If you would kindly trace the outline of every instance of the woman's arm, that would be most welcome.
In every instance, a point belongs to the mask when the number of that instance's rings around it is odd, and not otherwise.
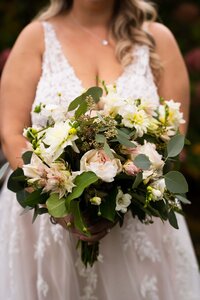
[[[6,64],[2,75],[0,93],[0,131],[2,147],[4,153],[11,166],[12,170],[22,164],[21,157],[22,150],[26,148],[26,142],[24,137],[22,136],[23,128],[30,125],[30,114],[31,108],[35,95],[36,88],[41,72],[41,59],[44,48],[42,25],[38,22],[34,22],[27,26],[20,34],[13,48]]]
[[[189,82],[188,75],[184,61],[179,49],[176,41],[170,30],[163,25],[158,23],[153,23],[148,27],[155,40],[157,45],[156,50],[160,58],[163,68],[158,86],[158,91],[160,96],[167,100],[172,99],[181,103],[181,111],[183,112],[186,123],[182,125],[180,129],[182,133],[186,133],[188,124],[189,106],[190,101]]]

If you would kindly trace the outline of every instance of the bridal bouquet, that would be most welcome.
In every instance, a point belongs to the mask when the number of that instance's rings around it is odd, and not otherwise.
[[[13,172],[9,178],[8,187],[17,194],[17,200],[25,210],[34,209],[34,219],[39,215],[46,213],[55,218],[61,218],[69,215],[73,217],[73,224],[83,235],[91,236],[84,216],[89,214],[91,221],[96,222],[101,219],[106,219],[115,224],[119,223],[122,227],[125,214],[130,211],[133,217],[137,217],[141,222],[148,223],[153,222],[153,217],[157,217],[164,221],[169,221],[172,226],[178,228],[175,212],[182,213],[180,202],[189,203],[185,195],[188,190],[188,185],[183,175],[177,171],[179,161],[178,156],[184,146],[185,138],[179,132],[179,125],[184,122],[179,102],[161,100],[160,105],[156,105],[147,99],[120,98],[116,92],[116,87],[105,88],[105,97],[102,89],[98,87],[93,87],[72,101],[67,109],[61,112],[58,107],[41,104],[35,107],[35,113],[44,114],[51,112],[44,127],[40,128],[32,127],[24,129],[24,135],[30,143],[30,149],[23,154],[24,165]],[[83,241],[78,241],[81,248],[81,257],[85,266],[92,265],[98,259],[99,251],[99,242],[90,245]],[[104,103],[103,110],[94,110],[99,101]]]

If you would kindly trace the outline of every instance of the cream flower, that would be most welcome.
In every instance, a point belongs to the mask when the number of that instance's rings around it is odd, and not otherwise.
[[[161,175],[162,175],[162,170],[164,165],[164,161],[162,159],[162,155],[161,155],[157,152],[155,144],[151,143],[145,141],[144,145],[138,145],[135,150],[135,154],[134,152],[132,152],[131,157],[132,160],[134,161],[134,160],[138,154],[142,154],[146,155],[149,159],[151,163],[150,168],[147,170],[143,170],[143,179],[147,180],[148,179],[156,177],[154,178],[156,178]]]
[[[119,113],[119,109],[123,106],[124,106],[124,101],[117,95],[116,90],[114,87],[107,87],[108,89],[108,93],[107,95],[102,97],[102,101],[104,109],[103,108],[104,114],[104,115],[108,115],[114,117]]]
[[[149,186],[151,189],[152,200],[156,201],[157,200],[161,200],[163,197],[164,192],[166,188],[165,182],[164,178],[157,180],[150,184]]]
[[[131,104],[126,104],[121,107],[119,111],[119,113],[122,117],[122,124],[129,128],[135,128],[136,130],[136,136],[140,136],[139,137],[143,136],[143,134],[147,132],[147,130],[149,123],[149,118],[145,111],[143,110],[139,110],[133,103]]]
[[[72,190],[75,185],[73,182],[76,176],[67,169],[65,164],[61,162],[56,162],[51,164],[49,170],[48,168],[47,179],[46,184],[42,192],[46,192],[55,193],[59,194],[59,198],[61,198],[66,194],[72,192]]]
[[[89,151],[84,154],[80,161],[80,170],[83,171],[91,171],[95,173],[99,178],[106,182],[111,182],[113,181],[115,176],[120,172],[121,172],[122,168],[120,160],[115,158],[111,159],[104,151],[105,150],[96,150],[94,149]]]
[[[155,116],[156,114],[156,110],[158,106],[159,105],[155,102],[151,100],[143,99],[144,98],[140,99],[140,103],[138,107],[140,110],[144,110],[149,116]]]
[[[96,196],[90,199],[91,204],[96,205],[100,205],[101,203],[101,198]]]
[[[25,176],[34,180],[29,181],[31,182],[37,181],[39,180],[43,177],[45,177],[47,172],[48,172],[48,168],[33,152],[31,159],[30,164],[24,164],[22,167],[23,171]]]
[[[62,153],[65,147],[71,145],[74,150],[74,151],[78,152],[78,150],[74,142],[78,137],[77,137],[76,133],[76,129],[72,127],[69,120],[68,120],[64,122],[57,123],[52,127],[47,128],[45,132],[45,136],[43,140],[44,144],[50,146],[48,147],[44,147],[43,143],[42,145],[41,143],[37,150],[36,148],[36,153],[38,153],[48,164],[56,160]]]
[[[184,113],[180,112],[180,105],[182,105],[178,102],[175,102],[172,100],[168,101],[165,101],[165,105],[160,105],[158,109],[159,117],[159,121],[164,124],[168,126],[171,126],[177,129],[180,125],[181,124],[185,123],[185,121],[183,118],[183,114]]]
[[[116,197],[116,205],[115,210],[117,211],[121,211],[122,213],[126,213],[128,207],[131,203],[132,196],[129,194],[128,193],[124,194],[120,188],[118,191],[118,193]]]

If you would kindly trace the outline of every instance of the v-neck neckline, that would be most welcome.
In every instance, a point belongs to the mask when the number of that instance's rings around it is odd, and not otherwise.
[[[84,85],[82,79],[79,78],[75,69],[71,63],[70,62],[63,49],[63,48],[62,44],[58,38],[54,25],[51,23],[46,21],[43,23],[46,23],[48,25],[52,32],[54,36],[54,38],[56,42],[60,52],[60,54],[63,60],[66,65],[70,70],[72,74],[72,75],[79,85],[82,90],[86,90],[90,87],[86,88]],[[123,70],[119,76],[114,80],[111,82],[105,82],[107,86],[111,86],[115,85],[118,86],[120,81],[121,81],[126,73],[127,69],[131,66],[129,65],[127,66],[125,66]],[[102,80],[104,80],[103,78]]]

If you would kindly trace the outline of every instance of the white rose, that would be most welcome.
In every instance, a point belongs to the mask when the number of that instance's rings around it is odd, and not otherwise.
[[[129,194],[128,193],[124,194],[120,188],[118,191],[118,193],[116,197],[116,206],[115,210],[117,211],[121,211],[122,213],[126,213],[128,207],[131,203],[132,196]]]
[[[122,171],[122,166],[120,160],[115,158],[111,159],[103,150],[96,150],[94,149],[89,151],[84,154],[80,161],[80,170],[83,171],[91,171],[95,173],[99,178],[106,182],[112,182],[117,174]]]
[[[132,153],[131,156],[131,158],[134,162],[134,160],[138,154],[142,154],[146,155],[149,159],[151,163],[150,168],[147,170],[143,170],[143,179],[152,178],[157,177],[162,174],[162,170],[164,165],[164,161],[162,159],[162,155],[161,155],[156,151],[156,147],[155,144],[151,143],[145,141],[144,145],[138,145],[134,152],[137,154]]]

